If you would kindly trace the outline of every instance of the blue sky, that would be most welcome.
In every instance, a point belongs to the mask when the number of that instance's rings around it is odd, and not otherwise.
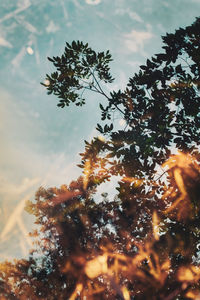
[[[50,62],[46,60],[46,56],[60,55],[64,49],[66,41],[81,40],[88,43],[95,50],[110,50],[114,59],[111,65],[113,75],[116,79],[111,88],[117,89],[125,87],[128,79],[148,57],[161,51],[161,36],[168,32],[173,32],[176,28],[189,25],[195,20],[200,10],[200,0],[139,0],[37,0],[0,0],[0,98],[1,102],[0,111],[1,122],[0,127],[1,142],[0,169],[0,259],[25,256],[30,245],[30,240],[25,238],[33,223],[32,217],[23,212],[24,200],[34,197],[34,193],[39,186],[58,186],[64,183],[68,183],[79,175],[81,171],[75,166],[79,161],[78,153],[84,150],[84,139],[90,140],[96,133],[95,126],[99,118],[98,101],[102,100],[95,95],[89,96],[86,106],[82,108],[72,107],[68,109],[60,109],[56,107],[57,101],[54,96],[47,96],[46,92],[40,83],[52,69]],[[9,246],[12,239],[12,247]]]

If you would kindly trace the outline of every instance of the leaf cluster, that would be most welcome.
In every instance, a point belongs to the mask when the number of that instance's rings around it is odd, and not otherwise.
[[[47,73],[45,83],[41,83],[47,88],[47,93],[56,95],[60,100],[58,104],[59,107],[69,106],[70,103],[73,102],[78,106],[85,104],[85,99],[83,98],[83,94],[86,89],[92,90],[101,93],[101,91],[99,88],[99,82],[101,81],[106,83],[111,82],[114,80],[109,72],[109,62],[112,61],[109,51],[103,52],[96,52],[89,47],[87,43],[83,45],[83,42],[77,41],[73,41],[71,44],[67,43],[66,44],[65,50],[62,56],[53,56],[53,58],[48,57],[48,60],[53,63],[53,64],[56,69],[57,70],[49,75]]]

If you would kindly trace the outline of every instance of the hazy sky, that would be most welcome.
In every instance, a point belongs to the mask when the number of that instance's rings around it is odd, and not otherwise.
[[[30,216],[23,212],[24,200],[34,197],[34,192],[40,186],[58,186],[64,183],[68,183],[79,175],[81,171],[75,166],[79,161],[78,153],[84,150],[84,139],[89,140],[95,133],[95,125],[99,119],[98,100],[96,94],[89,97],[87,105],[83,108],[72,107],[68,109],[57,108],[57,99],[53,96],[47,96],[44,88],[39,84],[52,69],[50,62],[45,58],[62,54],[66,41],[81,40],[88,43],[95,50],[111,50],[114,60],[111,65],[116,80],[111,88],[123,88],[131,75],[138,70],[138,66],[144,63],[148,57],[161,51],[161,36],[168,32],[172,32],[179,27],[190,25],[195,19],[200,11],[200,0],[108,0],[0,0],[0,7],[0,108],[1,119],[0,128],[1,141],[0,170],[0,260],[6,257],[10,258],[16,256],[25,255],[30,244],[30,240],[24,238],[32,223]]]

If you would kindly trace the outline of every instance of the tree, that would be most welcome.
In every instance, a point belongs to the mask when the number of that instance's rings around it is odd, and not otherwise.
[[[35,238],[35,249],[31,252],[28,260],[17,261],[13,263],[3,263],[0,267],[1,273],[0,294],[5,298],[8,293],[19,299],[148,299],[197,299],[200,294],[200,268],[199,264],[200,214],[199,194],[200,189],[199,144],[200,118],[199,78],[200,74],[200,17],[190,26],[178,29],[174,34],[168,34],[163,37],[164,53],[157,54],[140,67],[140,71],[131,78],[125,90],[113,91],[107,95],[104,85],[113,81],[109,68],[111,57],[109,51],[97,53],[86,44],[73,41],[71,45],[67,43],[64,53],[61,57],[48,58],[56,66],[56,71],[46,77],[45,86],[49,94],[55,94],[59,99],[58,107],[64,107],[74,103],[79,107],[85,103],[83,96],[86,90],[94,92],[107,99],[107,106],[100,105],[102,121],[106,124],[97,124],[97,129],[104,138],[94,138],[90,143],[86,142],[85,152],[81,154],[82,158],[80,166],[84,169],[82,176],[68,185],[64,185],[59,188],[39,189],[33,202],[27,202],[26,210],[35,216],[40,229],[32,233]],[[101,183],[109,181],[114,176],[119,176],[115,199],[107,199],[106,193],[102,194],[102,200],[99,204],[94,201],[96,190]],[[126,123],[124,130],[118,129],[110,117],[114,113],[120,113]],[[176,156],[171,154],[172,147],[180,150]],[[162,173],[158,175],[158,168],[163,169]]]

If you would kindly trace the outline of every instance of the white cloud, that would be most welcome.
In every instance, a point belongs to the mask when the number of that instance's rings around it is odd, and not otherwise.
[[[3,240],[7,238],[8,238],[8,235],[11,231],[11,234],[13,229],[19,222],[20,226],[23,223],[21,219],[22,217],[22,212],[24,211],[24,207],[27,200],[28,199],[31,197],[31,194],[27,194],[18,204],[10,215],[4,227],[0,234],[0,239]],[[23,235],[25,231],[26,230],[22,230]],[[23,228],[21,226],[19,227]],[[25,228],[24,225],[23,227]]]
[[[100,0],[85,0],[87,4],[92,5],[97,5],[102,1]]]
[[[33,179],[27,178],[23,178],[20,184],[15,184],[10,181],[7,180],[2,174],[0,177],[1,181],[0,182],[0,192],[1,196],[12,199],[13,197],[17,197],[22,194],[30,188],[35,185],[38,184],[39,180],[39,178],[31,178]]]
[[[20,9],[21,8],[26,7],[30,5],[30,0],[18,0],[17,5]]]
[[[117,10],[116,8],[115,14],[119,15],[123,15],[128,14],[128,15],[131,19],[136,21],[142,23],[143,21],[139,15],[134,11],[130,10],[132,9],[126,8],[118,8]]]
[[[59,26],[55,25],[55,23],[51,20],[46,28],[46,32],[49,33],[54,33],[59,30]]]
[[[35,27],[30,23],[23,18],[25,17],[19,16],[15,18],[17,19],[16,20],[28,31],[32,33],[37,33],[37,31],[36,27]]]
[[[128,13],[131,19],[132,19],[139,22],[143,22],[143,21],[139,15],[137,13],[130,10],[129,9]]]
[[[61,0],[61,6],[62,4],[63,13],[66,21],[68,18],[69,18],[67,9],[66,8],[63,0]]]
[[[141,54],[145,55],[144,46],[145,43],[153,37],[153,34],[149,31],[140,31],[132,30],[130,33],[124,34],[124,42],[126,49],[130,51],[131,52],[141,52]]]
[[[18,5],[19,7],[17,9],[11,12],[10,12],[2,17],[0,20],[0,24],[1,23],[9,19],[14,17],[18,14],[30,7],[30,5],[31,5],[29,0],[24,0]]]
[[[16,17],[15,15],[15,20],[21,25],[28,31],[32,33],[38,33],[38,32],[35,26],[34,26],[24,18],[27,18],[23,15],[17,15]]]
[[[26,48],[24,47],[22,47],[20,51],[11,62],[12,63],[14,67],[19,67],[20,64],[22,60],[26,53]]]
[[[13,47],[11,43],[6,40],[5,38],[1,37],[0,38],[0,46],[9,47],[7,48],[12,48]]]

